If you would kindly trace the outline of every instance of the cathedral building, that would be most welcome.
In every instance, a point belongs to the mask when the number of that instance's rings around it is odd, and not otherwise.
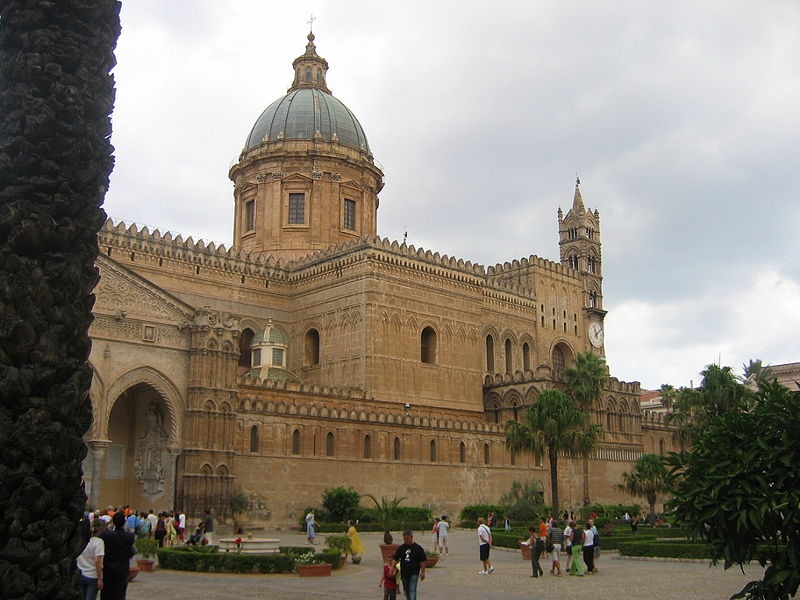
[[[357,117],[327,88],[327,61],[318,55],[311,33],[304,53],[294,61],[291,88],[259,115],[229,176],[234,184],[233,245],[229,248],[109,220],[98,235],[100,281],[97,287],[90,362],[95,373],[90,394],[94,416],[84,474],[91,505],[125,504],[145,508],[180,508],[197,515],[208,506],[225,515],[229,496],[240,488],[251,501],[250,519],[280,527],[294,520],[307,506],[318,505],[324,488],[342,485],[379,496],[406,496],[410,505],[430,506],[437,513],[455,514],[465,503],[496,502],[515,480],[539,479],[548,487],[548,468],[527,455],[514,455],[505,448],[505,422],[520,416],[542,390],[563,387],[563,373],[576,354],[588,350],[604,355],[600,212],[586,208],[577,183],[566,215],[558,209],[559,261],[532,256],[489,267],[378,237],[377,219],[384,178]],[[672,445],[662,422],[639,411],[639,382],[625,383],[612,377],[591,416],[607,433],[589,461],[591,501],[627,501],[615,486],[641,453]],[[581,505],[580,462],[566,457],[561,463],[561,497],[567,507]]]

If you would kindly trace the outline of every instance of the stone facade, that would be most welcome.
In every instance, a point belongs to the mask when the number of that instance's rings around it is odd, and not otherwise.
[[[240,487],[252,500],[251,518],[281,525],[296,519],[328,486],[347,485],[367,494],[409,497],[409,503],[453,514],[466,503],[496,502],[513,481],[536,478],[548,485],[547,467],[526,456],[513,456],[505,447],[504,422],[519,416],[544,388],[563,387],[563,371],[575,354],[589,349],[603,355],[602,275],[599,212],[585,209],[578,185],[566,216],[559,210],[560,262],[532,256],[491,268],[377,237],[378,194],[384,181],[354,116],[330,96],[325,80],[326,65],[309,38],[306,53],[294,62],[293,107],[308,101],[312,111],[339,110],[338,117],[296,115],[279,100],[261,116],[230,176],[235,183],[234,246],[230,249],[108,220],[98,238],[101,252],[90,362],[95,374],[91,394],[95,420],[87,439],[91,450],[84,471],[91,502],[97,506],[125,503],[144,508],[180,507],[195,515],[208,505],[224,515],[230,493]],[[592,416],[609,432],[590,460],[592,500],[609,502],[625,500],[615,485],[634,460],[671,438],[659,419],[640,414],[638,384],[611,380]],[[583,497],[580,461],[561,460],[562,500],[576,508]]]

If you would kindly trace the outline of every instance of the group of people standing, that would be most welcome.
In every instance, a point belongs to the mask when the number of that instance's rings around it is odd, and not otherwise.
[[[598,573],[596,561],[600,553],[600,536],[593,519],[588,519],[585,524],[577,524],[573,519],[566,523],[553,519],[546,520],[542,517],[538,526],[528,528],[530,536],[526,543],[531,547],[532,578],[544,575],[539,561],[547,554],[551,562],[550,575],[562,576],[560,560],[562,549],[566,556],[566,570],[569,575],[580,576]]]

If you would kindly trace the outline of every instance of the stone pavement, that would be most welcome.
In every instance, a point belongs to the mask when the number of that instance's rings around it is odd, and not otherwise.
[[[537,579],[530,578],[530,562],[522,560],[519,552],[493,548],[490,558],[497,570],[490,576],[478,576],[477,535],[473,531],[453,529],[450,536],[450,554],[435,567],[427,570],[425,581],[421,582],[418,591],[418,600],[515,600],[519,599],[562,600],[566,598],[584,598],[594,600],[635,600],[652,598],[659,600],[726,599],[739,590],[749,581],[760,577],[763,571],[758,565],[747,567],[745,574],[735,568],[725,571],[720,567],[709,568],[708,563],[648,561],[619,559],[614,553],[603,554],[598,563],[599,574],[577,578],[568,576],[556,577],[548,575],[549,564],[542,560],[545,577]],[[330,577],[301,578],[295,574],[277,575],[243,575],[194,573],[160,570],[150,573],[140,573],[128,588],[128,600],[247,599],[281,600],[286,599],[306,600],[333,599],[341,600],[382,599],[382,592],[377,586],[382,571],[378,546],[383,534],[367,533],[361,535],[366,550],[361,565],[348,564]],[[264,534],[280,538],[282,545],[304,545],[304,534],[282,531]],[[424,547],[430,547],[430,534],[415,535],[415,540]],[[321,546],[325,534],[318,536]]]

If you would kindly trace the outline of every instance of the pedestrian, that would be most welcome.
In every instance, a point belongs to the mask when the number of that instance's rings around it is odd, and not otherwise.
[[[507,515],[504,518],[504,530],[507,535],[511,532],[511,524],[510,520]]]
[[[541,516],[539,526],[539,537],[544,540],[547,538],[548,532],[548,525],[544,517]]]
[[[213,545],[214,529],[214,521],[211,512],[211,508],[206,508],[204,512],[205,512],[205,516],[202,525],[204,537],[204,543],[208,545]]]
[[[153,508],[150,508],[147,517],[146,517],[150,524],[150,538],[155,536],[156,527],[158,522],[158,518],[154,512]]]
[[[99,535],[104,543],[105,552],[103,562],[103,579],[102,600],[125,600],[128,582],[130,560],[136,553],[134,546],[134,536],[124,530],[125,522],[124,512],[116,512],[112,518],[113,530],[108,529]]]
[[[489,560],[490,548],[492,541],[492,534],[490,529],[483,518],[478,518],[477,523],[478,523],[479,555],[483,568],[478,574],[481,575],[487,575],[493,573],[495,569]]]
[[[142,511],[139,518],[140,524],[139,529],[137,535],[137,539],[147,538],[151,537],[151,525],[146,512]]]
[[[439,546],[438,551],[442,557],[449,554],[448,544],[448,540],[450,524],[447,520],[447,516],[443,515],[439,523]]]
[[[397,571],[389,564],[383,564],[383,571],[378,586],[383,588],[384,594],[383,596],[384,600],[396,600],[397,592],[399,585],[397,579]]]
[[[311,508],[305,518],[306,522],[307,539],[307,543],[311,544],[315,544],[314,540],[315,538],[315,510]]]
[[[583,576],[585,573],[585,566],[582,559],[583,529],[574,522],[569,523],[571,528],[570,540],[571,556],[570,565],[568,569],[568,575]]]
[[[364,548],[357,530],[353,521],[348,521],[348,527],[346,534],[350,540],[351,544],[350,550],[351,554],[351,559],[354,565],[360,563],[364,549]]]
[[[586,525],[583,531],[583,549],[582,551],[583,561],[586,567],[586,572],[591,574],[595,573],[594,558],[594,533],[592,530],[591,519]]]
[[[633,515],[633,518],[632,516],[630,521],[631,533],[633,534],[638,534],[638,529],[639,519],[638,515]]]
[[[103,559],[105,552],[105,545],[100,536],[107,528],[105,521],[98,518],[93,521],[91,527],[92,535],[83,551],[78,557],[76,562],[80,573],[81,600],[96,600],[99,591],[103,589]]]
[[[600,537],[599,532],[597,528],[593,519],[590,519],[589,522],[590,528],[593,534],[593,564],[594,568],[593,572],[598,574],[597,566],[597,562],[600,556]]]
[[[184,511],[180,509],[178,516],[178,526],[177,530],[178,536],[179,541],[184,541],[184,536],[186,525],[186,516]]]
[[[527,543],[530,547],[531,555],[532,577],[537,578],[544,574],[539,561],[545,549],[545,544],[542,538],[540,538],[538,529],[532,525],[529,529],[529,539]]]
[[[563,531],[563,535],[564,545],[566,556],[566,570],[569,571],[571,565],[572,555],[572,529],[571,525],[574,524],[570,521],[568,521],[566,526]]]
[[[166,514],[162,512],[159,516],[156,525],[154,536],[158,543],[158,548],[164,547],[164,541],[167,534],[167,530],[166,526],[167,522],[167,518]]]
[[[550,558],[552,562],[550,573],[557,576],[562,576],[560,564],[560,554],[564,537],[564,532],[559,522],[554,519],[553,525],[548,534],[548,543],[546,546],[550,553]]]
[[[413,533],[409,530],[403,531],[403,544],[394,552],[390,565],[393,569],[397,569],[399,564],[400,578],[403,583],[403,588],[405,596],[407,600],[416,600],[418,582],[425,579],[425,568],[424,563],[427,559],[424,549],[418,544],[413,541]]]
[[[432,536],[432,546],[435,552],[439,545],[439,523],[440,521],[439,517],[435,517],[433,525],[431,532]]]

